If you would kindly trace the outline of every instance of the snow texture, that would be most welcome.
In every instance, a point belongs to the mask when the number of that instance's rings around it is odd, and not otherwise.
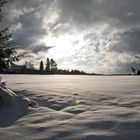
[[[125,140],[133,140],[131,139],[139,140],[140,138],[140,77],[130,76],[83,76],[65,76],[23,75],[3,75],[4,79],[8,81],[6,86],[0,85],[0,140],[13,140],[17,139],[24,140]]]

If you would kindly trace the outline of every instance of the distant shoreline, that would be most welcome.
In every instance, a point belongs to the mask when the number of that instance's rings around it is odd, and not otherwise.
[[[56,74],[58,73],[54,74],[43,74],[39,73],[41,74],[37,73],[39,74],[34,73],[30,74],[31,73],[0,73],[0,74],[9,75],[63,75],[72,76],[70,75],[75,76],[73,75],[78,76],[78,75],[81,76],[138,76],[140,75],[126,74]]]

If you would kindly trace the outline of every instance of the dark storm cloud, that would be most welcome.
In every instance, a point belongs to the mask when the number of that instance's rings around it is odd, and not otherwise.
[[[110,48],[109,46],[109,51],[115,51],[119,53],[135,54],[140,54],[140,29],[139,27],[137,28],[132,28],[123,32],[120,32],[115,35],[114,38],[115,43],[113,44],[111,44]]]
[[[98,7],[97,4],[96,0],[85,0],[87,1],[83,0],[61,0],[59,1],[58,2],[58,7],[60,7],[60,20],[62,23],[66,23],[68,22],[73,25],[76,25],[77,27],[81,27],[81,26],[93,24],[95,23],[94,19],[98,18],[99,17],[98,14],[100,13],[96,12]],[[92,22],[94,21],[94,23]]]
[[[140,5],[140,1],[138,0],[116,0],[118,1],[114,0],[58,0],[57,3],[58,8],[60,8],[60,22],[65,23],[69,23],[78,28],[83,27],[87,28],[89,25],[90,27],[94,25],[99,24],[101,25],[105,23],[109,24],[113,26],[123,26],[123,27],[127,25],[127,26],[138,25],[140,20],[139,9]]]
[[[139,10],[140,5],[140,1],[138,0],[116,0],[118,1],[112,0],[108,0],[104,1],[102,0],[100,7],[101,10],[103,15],[108,19],[110,19],[114,25],[111,25],[113,26],[115,25],[120,26],[122,25],[123,27],[128,25],[131,26],[138,25],[140,21],[140,14],[139,16],[140,8]]]
[[[30,48],[29,48],[32,52],[33,53],[37,54],[41,52],[46,53],[47,53],[48,50],[54,47],[55,46],[47,46],[44,44],[38,44],[37,46],[33,46]]]
[[[4,9],[4,13],[6,16],[6,18],[5,23],[11,27],[10,29],[13,34],[13,39],[14,37],[13,44],[16,45],[22,48],[22,49],[31,48],[31,46],[35,46],[35,48],[38,43],[39,45],[39,40],[47,34],[47,32],[43,27],[43,18],[46,10],[47,13],[47,9],[50,3],[50,1],[40,0],[41,1],[27,0],[24,1],[20,0],[11,0],[5,5]]]

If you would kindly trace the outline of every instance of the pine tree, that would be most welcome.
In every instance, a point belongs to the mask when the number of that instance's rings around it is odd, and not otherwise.
[[[140,75],[140,70],[138,70],[137,73],[137,75]]]
[[[41,59],[40,66],[40,71],[43,71],[44,69],[44,65],[42,60]]]
[[[9,30],[8,27],[4,27],[6,28],[0,29],[0,71],[4,71],[7,70],[10,65],[14,65],[14,62],[19,61],[19,60],[22,55],[17,55],[16,52],[16,48],[12,47],[11,46],[10,40],[11,38],[11,34],[8,33]],[[3,19],[2,8],[3,6],[6,2],[6,0],[0,0],[0,24],[2,23]]]
[[[50,71],[50,62],[49,58],[47,58],[46,63],[46,71]]]

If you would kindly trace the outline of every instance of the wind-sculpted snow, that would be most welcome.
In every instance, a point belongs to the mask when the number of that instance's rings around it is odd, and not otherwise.
[[[17,95],[11,90],[5,86],[0,84],[0,127],[5,127],[10,125],[14,122],[19,118],[26,114],[28,111],[29,107],[33,107],[38,106],[38,104],[32,100],[29,100],[27,97],[23,96]]]
[[[11,96],[5,98],[9,100],[8,104],[4,106],[2,103],[0,106],[0,133],[1,137],[0,139],[5,140],[9,139],[12,140],[18,139],[23,140],[133,140],[139,140],[140,138],[140,78],[131,76],[129,77],[104,77],[72,76],[50,76],[8,75],[3,75],[4,79],[7,80],[7,86],[11,88],[15,92],[13,92],[8,88],[4,89],[0,87],[0,96],[3,90]]]

